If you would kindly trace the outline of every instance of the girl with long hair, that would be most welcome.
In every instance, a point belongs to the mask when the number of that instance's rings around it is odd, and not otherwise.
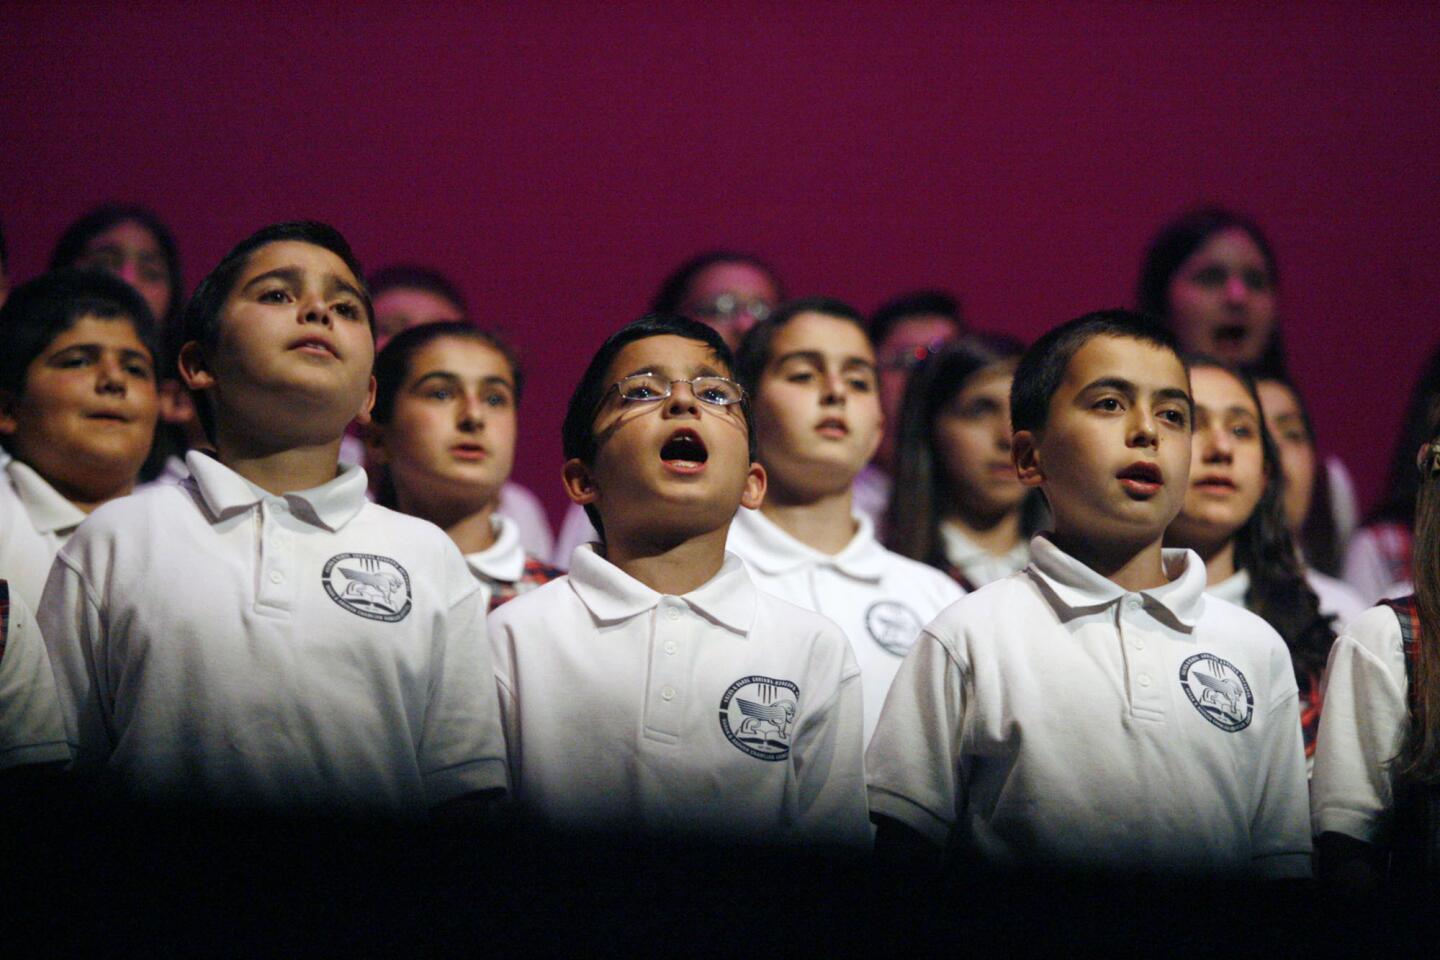
[[[1209,594],[1244,606],[1267,621],[1283,639],[1290,652],[1300,693],[1301,718],[1307,756],[1312,755],[1322,699],[1321,678],[1333,636],[1333,617],[1322,610],[1318,596],[1309,585],[1283,512],[1283,480],[1277,449],[1267,429],[1253,382],[1244,374],[1216,359],[1200,357],[1191,359],[1191,382],[1195,411],[1190,481],[1183,508],[1166,533],[1165,546],[1194,549],[1206,564]]]
[[[1039,502],[1020,485],[1010,460],[1009,392],[1016,364],[1023,349],[1018,341],[997,335],[973,335],[946,346],[930,356],[909,380],[902,408],[898,431],[896,481],[887,519],[887,544],[892,550],[945,571],[969,592],[1017,571],[1029,560],[1028,538],[1038,525]]]

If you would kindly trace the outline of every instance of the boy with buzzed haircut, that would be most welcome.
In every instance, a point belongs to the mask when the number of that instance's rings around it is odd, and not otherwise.
[[[491,615],[489,624],[515,796],[522,810],[553,828],[570,831],[629,831],[690,839],[869,846],[862,757],[860,676],[846,640],[834,623],[758,591],[740,560],[724,550],[727,531],[738,507],[756,508],[765,493],[765,471],[753,461],[753,437],[744,393],[731,378],[731,354],[715,330],[688,319],[650,315],[618,331],[601,346],[572,396],[564,425],[564,481],[569,497],[587,511],[602,540],[575,548],[569,574],[511,601]]]
[[[1193,552],[1160,549],[1164,530],[1180,509],[1188,483],[1192,413],[1187,371],[1170,338],[1133,313],[1113,311],[1086,315],[1044,335],[1022,358],[1012,386],[1013,458],[1023,484],[1042,488],[1054,517],[1053,532],[1035,537],[1028,568],[965,597],[930,624],[899,671],[868,752],[872,815],[879,826],[877,847],[889,856],[924,855],[926,842],[998,867],[1166,873],[1252,872],[1263,876],[1308,876],[1307,794],[1295,679],[1286,647],[1271,627],[1242,608],[1205,596],[1205,566]]]
[[[874,353],[859,312],[841,302],[826,297],[788,302],[748,332],[737,355],[737,376],[753,398],[759,457],[769,476],[769,491],[759,511],[742,511],[732,526],[728,547],[746,561],[762,590],[832,618],[845,629],[862,671],[867,742],[875,727],[888,687],[924,624],[964,593],[945,573],[888,550],[878,541],[871,518],[856,507],[854,482],[877,450],[885,426]]]
[[[215,453],[189,452],[190,478],[125,498],[96,511],[62,549],[47,583],[39,619],[50,652],[75,769],[106,775],[141,800],[287,812],[324,808],[379,816],[410,816],[459,798],[492,796],[505,788],[504,754],[478,587],[453,543],[436,527],[366,502],[363,470],[336,462],[346,424],[367,415],[374,398],[372,310],[356,260],[340,233],[323,224],[296,221],[262,229],[235,247],[200,285],[186,311],[179,372],[192,392]]]

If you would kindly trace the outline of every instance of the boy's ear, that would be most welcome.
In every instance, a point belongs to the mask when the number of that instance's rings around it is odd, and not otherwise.
[[[573,503],[583,506],[598,501],[599,492],[595,485],[588,465],[578,458],[574,458],[567,461],[562,468],[562,481],[567,495]]]
[[[366,452],[367,461],[376,465],[388,465],[388,453],[385,442],[386,438],[386,430],[378,423],[372,419],[363,426],[360,433]]]
[[[13,396],[7,391],[0,391],[0,435],[12,436],[18,428],[18,421],[15,413],[15,409],[18,403],[18,398]]]
[[[1038,487],[1043,483],[1044,479],[1036,435],[1031,431],[1024,430],[1013,433],[1011,443],[1011,457],[1021,484],[1028,487]]]
[[[768,483],[768,478],[763,466],[757,462],[751,462],[739,505],[748,509],[758,509],[763,501]]]
[[[371,423],[371,413],[377,396],[377,381],[373,373],[369,379],[367,395],[355,417],[355,421],[363,427]]]
[[[177,368],[184,383],[191,390],[198,391],[212,388],[216,382],[213,374],[209,369],[200,342],[191,340],[182,346],[178,357]]]

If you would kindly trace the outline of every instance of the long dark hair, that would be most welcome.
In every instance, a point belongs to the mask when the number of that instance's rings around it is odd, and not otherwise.
[[[1245,598],[1246,607],[1267,621],[1279,633],[1289,649],[1298,681],[1315,685],[1323,672],[1334,637],[1333,617],[1320,612],[1318,598],[1307,582],[1283,509],[1283,477],[1276,445],[1262,415],[1257,417],[1266,475],[1265,486],[1256,508],[1234,537],[1236,569],[1249,573],[1249,584]],[[1213,368],[1232,375],[1244,386],[1258,413],[1262,410],[1254,381],[1244,372],[1213,357],[1190,357],[1190,369]]]
[[[722,249],[702,252],[678,266],[663,280],[650,305],[650,313],[660,315],[679,315],[690,293],[690,288],[696,277],[709,267],[724,263],[741,263],[755,268],[769,277],[780,300],[785,300],[785,288],[773,268],[755,255],[739,251]]]
[[[1288,377],[1277,374],[1265,374],[1256,376],[1257,384],[1271,382],[1285,389],[1294,399],[1309,443],[1315,454],[1316,468],[1308,511],[1297,534],[1305,564],[1309,567],[1333,576],[1338,576],[1343,559],[1339,533],[1335,520],[1329,473],[1319,455],[1315,431],[1304,397]]]
[[[84,255],[90,240],[121,223],[134,222],[146,229],[154,238],[164,258],[170,296],[166,315],[155,318],[165,336],[178,320],[185,301],[178,248],[170,229],[153,211],[141,206],[111,203],[91,210],[67,227],[53,250],[49,266],[51,270],[72,266]],[[173,379],[173,370],[166,373]]]
[[[1414,594],[1420,620],[1419,653],[1411,678],[1412,692],[1409,730],[1395,769],[1399,778],[1424,783],[1440,782],[1440,456],[1435,448],[1440,438],[1440,426],[1432,421],[1427,437],[1428,447],[1421,457],[1418,471],[1412,450],[1411,469],[1416,471],[1418,492],[1414,528],[1413,570]]]
[[[1137,303],[1140,311],[1161,320],[1172,331],[1169,289],[1174,276],[1184,262],[1216,234],[1232,229],[1241,229],[1255,243],[1264,258],[1273,284],[1279,285],[1279,270],[1272,246],[1257,224],[1243,215],[1216,205],[1206,205],[1187,212],[1164,226],[1152,239],[1144,256],[1137,285]],[[1285,354],[1280,328],[1277,323],[1264,353],[1254,364],[1247,365],[1253,372],[1263,375],[1284,375],[1286,371]]]
[[[1433,436],[1433,427],[1440,412],[1440,349],[1436,349],[1429,357],[1411,392],[1405,412],[1400,434],[1393,449],[1383,499],[1365,518],[1365,523],[1391,523],[1409,526],[1417,516],[1417,498],[1423,483],[1415,467],[1415,454],[1420,445]]]
[[[943,570],[948,567],[940,530],[946,513],[945,506],[958,496],[936,455],[934,441],[935,422],[941,409],[977,374],[1001,364],[1017,362],[1024,349],[1019,341],[1001,335],[973,334],[950,344],[928,357],[909,379],[903,400],[897,433],[895,482],[887,514],[886,545],[895,552]],[[1029,534],[1037,524],[1038,498],[1031,497],[1022,509],[1023,524]]]

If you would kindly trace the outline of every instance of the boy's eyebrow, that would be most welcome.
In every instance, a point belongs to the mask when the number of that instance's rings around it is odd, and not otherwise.
[[[814,350],[797,350],[778,356],[771,362],[775,365],[782,365],[793,360],[801,360],[820,367],[825,366],[825,357],[822,351]],[[869,359],[859,356],[845,357],[841,364],[842,369],[859,366],[875,370],[875,364]]]
[[[301,281],[301,271],[294,267],[279,267],[260,274],[246,282],[242,290],[246,290],[255,285],[267,280],[278,279],[291,286],[299,286]]]
[[[332,293],[337,289],[344,291],[357,299],[361,299],[361,294],[358,288],[337,274],[332,273],[327,276],[327,291]]]
[[[1155,391],[1153,395],[1156,399],[1167,400],[1173,399],[1182,401],[1188,405],[1193,412],[1194,407],[1194,403],[1192,398],[1188,392],[1180,388],[1172,387],[1167,387]],[[1245,409],[1243,408],[1230,408],[1233,409]]]
[[[443,369],[439,369],[428,372],[414,381],[411,386],[417,387],[432,379],[440,379],[461,383],[463,379],[459,374]],[[492,375],[481,378],[480,383],[498,385],[513,390],[513,384],[503,376],[497,375]]]
[[[1138,392],[1136,385],[1132,382],[1126,379],[1118,377],[1101,377],[1089,383],[1080,391],[1081,395],[1100,389],[1108,389],[1115,390],[1131,398],[1135,397]]]

